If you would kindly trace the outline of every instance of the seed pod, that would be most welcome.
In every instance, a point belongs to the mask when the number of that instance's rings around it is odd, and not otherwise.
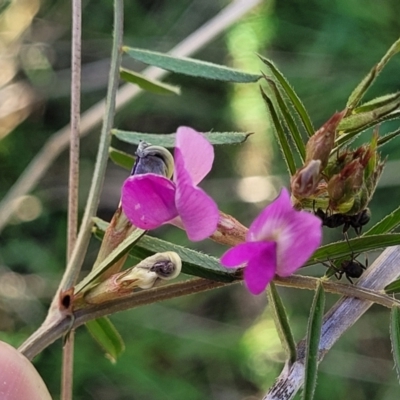
[[[180,274],[182,265],[181,259],[177,253],[173,252],[165,252],[161,253],[157,253],[143,260],[132,269],[132,273],[142,273],[140,272],[154,273],[158,278],[166,280],[174,279]]]
[[[182,264],[179,255],[174,252],[166,252],[162,253],[158,253],[141,261],[139,264],[126,270],[113,275],[86,293],[84,297],[86,302],[92,304],[99,304],[107,301],[125,296],[130,293],[135,289],[149,289],[153,287],[159,279],[168,280],[176,278],[181,271]]]

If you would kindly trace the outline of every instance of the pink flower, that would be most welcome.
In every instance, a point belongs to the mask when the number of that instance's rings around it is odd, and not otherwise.
[[[203,135],[188,127],[180,127],[177,131],[174,155],[175,167],[174,177],[172,181],[163,176],[150,173],[130,176],[123,184],[121,201],[123,210],[132,224],[142,229],[154,229],[166,223],[172,223],[185,229],[190,240],[195,241],[203,240],[215,232],[219,218],[218,208],[214,201],[201,189],[196,186],[206,176],[211,169],[214,157],[213,147]]]
[[[322,239],[322,226],[319,218],[308,212],[294,210],[291,204],[289,192],[283,188],[280,195],[269,205],[264,209],[251,225],[247,234],[246,241],[227,251],[221,258],[221,263],[228,268],[236,267],[243,263],[247,263],[244,273],[244,279],[250,292],[254,294],[260,294],[276,274],[282,277],[291,275],[304,264],[319,246]]]

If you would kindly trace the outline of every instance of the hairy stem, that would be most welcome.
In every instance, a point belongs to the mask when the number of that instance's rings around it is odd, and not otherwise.
[[[71,83],[70,138],[70,154],[69,177],[68,204],[67,247],[67,260],[70,260],[76,242],[78,226],[78,206],[79,184],[79,159],[80,137],[79,131],[80,127],[80,103],[81,81],[81,57],[82,7],[81,0],[73,0],[72,5],[72,30]],[[61,394],[60,396],[62,400],[71,400],[73,391],[73,371],[74,349],[74,331],[71,331],[63,347],[62,361],[61,386]]]

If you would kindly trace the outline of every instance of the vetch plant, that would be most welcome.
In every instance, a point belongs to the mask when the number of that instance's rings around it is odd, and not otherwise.
[[[77,183],[79,169],[75,163],[71,176],[68,256],[65,271],[43,324],[20,346],[20,351],[31,360],[57,339],[64,338],[62,385],[62,400],[72,399],[72,360],[75,330],[84,324],[111,360],[118,362],[125,343],[107,316],[117,312],[238,283],[244,281],[252,295],[266,293],[286,359],[281,375],[263,399],[292,399],[300,388],[304,389],[303,398],[307,400],[314,396],[317,379],[318,365],[337,340],[373,303],[391,309],[390,335],[396,370],[400,370],[400,342],[399,301],[392,295],[400,292],[400,234],[394,232],[400,225],[400,206],[362,234],[360,229],[370,222],[370,203],[384,167],[380,153],[382,147],[400,134],[400,128],[380,137],[377,127],[388,121],[399,121],[399,93],[386,94],[361,104],[361,100],[390,59],[400,51],[400,40],[396,41],[343,103],[340,112],[326,111],[328,121],[316,130],[306,109],[289,83],[273,62],[262,57],[253,59],[264,69],[260,74],[249,73],[199,60],[123,46],[123,9],[121,0],[115,0],[113,43],[107,101],[96,164],[79,232],[75,233],[77,194],[72,187]],[[286,181],[290,183],[290,191],[280,187],[280,195],[263,209],[247,229],[233,215],[224,214],[210,196],[198,186],[211,170],[214,160],[214,146],[240,144],[253,138],[247,132],[198,132],[182,125],[175,133],[155,134],[125,131],[113,127],[117,89],[121,78],[153,93],[179,95],[180,89],[122,67],[121,50],[131,58],[174,73],[232,83],[253,85],[254,91],[261,91],[260,102],[264,103],[288,172]],[[305,339],[296,344],[292,333],[290,320],[276,286],[315,290]],[[121,188],[121,201],[109,223],[96,215],[108,158],[126,169],[126,179]],[[343,266],[357,265],[363,270],[348,276],[359,278],[364,269],[355,256],[376,249],[386,249],[355,284],[338,282],[321,267],[320,277],[309,276],[305,267],[328,261],[339,278],[346,272]],[[152,236],[153,230],[165,224],[172,224],[184,229],[191,241],[212,240],[220,246],[213,255]],[[82,263],[93,259],[87,255],[91,236],[101,241],[98,253],[90,271],[81,279]],[[344,227],[345,239],[322,245],[322,225],[332,228]],[[116,149],[111,144],[113,137],[137,147],[135,156]],[[325,291],[343,296],[325,316]],[[71,160],[77,160],[78,124],[72,124]],[[76,96],[72,105],[74,121],[80,120]],[[356,147],[352,143],[358,136],[369,143]],[[375,129],[370,140],[361,136],[370,129]],[[353,237],[347,238],[350,226],[354,229]]]

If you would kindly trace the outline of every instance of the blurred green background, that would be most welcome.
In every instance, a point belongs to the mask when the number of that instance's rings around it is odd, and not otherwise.
[[[282,368],[283,354],[263,296],[250,296],[241,283],[211,292],[182,298],[117,314],[111,318],[125,340],[126,350],[115,366],[108,361],[83,327],[77,331],[74,380],[74,399],[192,399],[260,399]],[[343,107],[350,92],[400,35],[400,2],[396,0],[381,2],[366,0],[310,1],[290,0],[283,2],[266,1],[197,54],[196,58],[257,72],[263,68],[255,53],[272,59],[289,80],[307,107],[316,128]],[[174,132],[179,125],[189,125],[200,131],[251,131],[255,133],[245,145],[217,148],[215,167],[203,186],[217,201],[221,209],[247,225],[288,181],[281,156],[276,146],[257,85],[234,85],[170,75],[166,80],[182,87],[182,96],[174,97],[145,94],[133,101],[116,116],[115,127],[126,130],[166,133]],[[0,194],[2,198],[50,135],[69,122],[70,40],[71,15],[69,2],[58,0],[2,0],[0,4]],[[68,154],[64,151],[31,195],[20,199],[17,212],[0,237],[0,338],[16,346],[22,343],[42,322],[65,265]],[[400,392],[394,371],[388,334],[389,316],[387,310],[374,306],[338,343],[321,364],[315,399],[341,399],[397,400]],[[196,0],[133,0],[125,3],[125,44],[166,52],[226,6],[226,1]],[[83,46],[82,111],[87,109],[105,96],[111,43],[112,2],[87,0],[83,2]],[[398,184],[399,142],[394,140],[382,150],[389,160],[371,204],[372,224],[399,205],[400,191]],[[312,292],[280,288],[297,341],[304,336]],[[35,364],[55,399],[59,397],[61,341],[57,341],[35,358]],[[110,162],[98,215],[109,221],[118,203],[120,187],[128,173]],[[95,158],[99,133],[97,128],[81,141],[81,198],[84,205]],[[400,56],[391,61],[365,99],[399,90]],[[170,225],[151,234],[219,256],[225,249],[211,242],[189,243],[183,233]],[[85,265],[89,269],[100,244],[93,238]],[[341,238],[340,230],[325,232],[325,241]],[[323,266],[303,271],[320,276],[326,271]],[[124,59],[124,66],[140,70],[144,66]],[[114,141],[113,146],[133,153],[135,149]],[[381,126],[381,133],[398,128],[395,124]],[[338,297],[328,296],[327,306],[332,305]],[[371,134],[367,131],[360,140],[367,141]],[[369,254],[370,264],[375,255]]]

